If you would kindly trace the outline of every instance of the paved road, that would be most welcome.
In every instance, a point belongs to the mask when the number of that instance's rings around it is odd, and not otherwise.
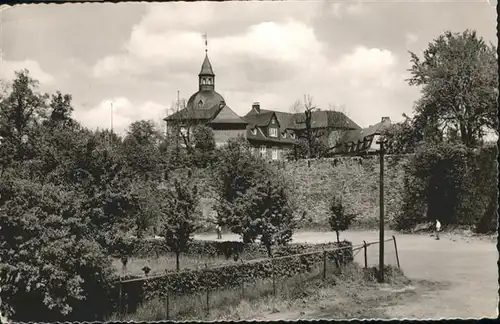
[[[386,237],[396,236],[401,267],[407,276],[415,282],[423,281],[439,283],[439,289],[428,291],[416,301],[407,303],[403,302],[386,310],[391,316],[399,318],[430,318],[434,319],[455,317],[464,318],[497,317],[498,300],[498,270],[497,266],[498,254],[495,243],[477,238],[465,238],[457,236],[442,235],[440,240],[436,240],[428,235],[402,234],[386,231]],[[294,242],[322,243],[335,240],[335,234],[328,232],[302,232],[294,234]],[[342,233],[341,237],[351,241],[354,245],[362,244],[363,240],[370,242],[378,240],[378,231],[349,231]],[[374,245],[368,249],[368,259],[369,265],[376,265],[378,261],[378,246]],[[393,243],[386,243],[386,263],[396,264]],[[223,240],[238,240],[237,235],[225,234]],[[215,235],[200,235],[196,239],[216,239]],[[356,256],[356,262],[364,263],[363,251]]]

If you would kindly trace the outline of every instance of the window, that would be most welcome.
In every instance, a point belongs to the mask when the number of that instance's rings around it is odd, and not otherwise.
[[[269,136],[272,137],[277,137],[277,129],[275,128],[270,128],[269,131]]]
[[[274,147],[272,151],[272,158],[273,160],[277,160],[278,158],[278,148]]]
[[[264,145],[263,144],[260,148],[260,155],[261,157],[265,157],[266,153],[266,146]]]
[[[296,138],[295,133],[291,133],[291,135],[290,135],[292,139],[295,139]]]
[[[255,147],[251,147],[250,150],[251,154],[254,155],[255,155],[256,150]]]
[[[286,132],[283,132],[282,135],[283,138],[286,138],[286,134],[287,136]]]
[[[276,122],[274,118],[271,120],[272,125],[273,124],[277,123]]]
[[[212,85],[212,80],[210,77],[208,80],[208,84],[211,85]]]
[[[198,103],[199,108],[201,108],[203,104],[202,100],[201,99]]]
[[[255,128],[254,127],[251,131],[252,135],[256,135],[257,133],[257,129]]]
[[[203,78],[202,80],[202,84],[205,85],[206,83],[206,78]]]

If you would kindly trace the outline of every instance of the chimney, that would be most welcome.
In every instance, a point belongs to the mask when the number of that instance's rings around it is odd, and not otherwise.
[[[384,123],[389,123],[387,124],[391,123],[390,117],[382,117],[381,122]]]
[[[259,102],[255,102],[252,104],[252,108],[255,112],[260,113],[260,104]]]

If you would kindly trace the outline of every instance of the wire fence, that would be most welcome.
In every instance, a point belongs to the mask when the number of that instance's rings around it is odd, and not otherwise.
[[[366,268],[370,267],[379,266],[380,245],[380,241],[368,242],[362,241],[365,243],[353,247],[353,251],[354,261],[358,263]],[[395,236],[393,236],[383,241],[384,247],[384,264],[387,265],[396,266],[400,269],[400,263],[398,251],[397,246],[397,242]]]
[[[215,289],[206,289],[202,291],[191,293],[185,293],[169,290],[160,297],[153,298],[135,309],[127,309],[127,303],[124,303],[124,293],[121,286],[133,282],[150,280],[159,277],[138,278],[120,282],[119,311],[119,319],[123,320],[176,319],[200,319],[207,318],[213,310],[225,306],[238,305],[243,299],[249,302],[268,296],[273,296],[288,300],[303,296],[305,283],[317,280],[326,280],[341,273],[345,260],[340,260],[336,257],[330,257],[329,253],[351,247],[351,246],[333,249],[329,249],[285,256],[281,256],[269,259],[261,259],[242,261],[240,263],[256,263],[271,259],[272,273],[268,278],[251,279],[243,273],[239,276],[239,285],[225,286]],[[378,266],[378,241],[366,243],[352,247],[354,261],[365,267]],[[321,257],[314,258],[315,262],[307,265],[305,271],[300,271],[292,276],[288,276],[279,271],[275,272],[274,266],[281,260],[306,257],[315,254],[322,254]],[[385,247],[385,264],[398,264],[396,239],[393,237],[384,241]],[[227,267],[221,264],[220,268]],[[135,313],[131,316],[125,314]]]

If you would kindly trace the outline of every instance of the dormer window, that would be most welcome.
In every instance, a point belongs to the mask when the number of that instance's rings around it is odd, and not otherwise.
[[[251,131],[252,135],[256,135],[257,134],[257,130],[258,129],[255,128],[251,129]]]
[[[286,134],[287,136],[286,132],[284,132],[281,134],[282,138],[286,138]]]
[[[296,137],[294,133],[290,133],[292,134],[290,135],[292,139],[295,139]]]
[[[269,136],[272,137],[277,137],[277,129],[275,128],[270,128],[269,131]]]
[[[203,106],[203,102],[201,99],[198,103],[198,107],[201,108]]]
[[[276,122],[274,118],[271,120],[272,125],[273,123],[273,126]]]

